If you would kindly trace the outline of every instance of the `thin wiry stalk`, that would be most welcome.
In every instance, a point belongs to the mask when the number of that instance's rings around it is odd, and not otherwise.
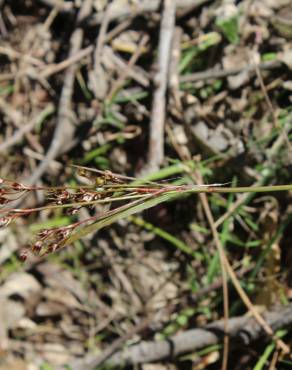
[[[140,195],[136,194],[134,195],[105,199],[90,201],[89,201],[82,203],[80,202],[72,203],[57,205],[48,205],[50,204],[40,207],[33,208],[19,209],[15,208],[7,209],[2,209],[1,208],[0,213],[12,213],[29,214],[34,212],[38,212],[46,210],[50,210],[66,208],[72,208],[80,206],[90,206],[100,204],[104,204],[111,203],[117,201],[132,200],[130,199],[144,198],[147,196],[145,195]]]
[[[0,179],[0,203],[5,206],[9,203],[29,192],[40,191],[45,192],[49,202],[43,206],[32,208],[5,208],[0,210],[0,227],[4,227],[17,218],[44,210],[67,209],[73,216],[81,207],[92,207],[105,204],[123,203],[112,209],[95,215],[81,222],[73,222],[70,226],[42,230],[38,235],[37,241],[33,244],[32,249],[36,254],[41,255],[56,251],[88,234],[111,224],[116,221],[155,206],[160,203],[175,199],[182,196],[194,193],[237,193],[264,192],[285,191],[292,190],[292,185],[255,186],[251,187],[228,187],[224,184],[192,185],[177,185],[138,180],[132,177],[124,176],[107,171],[93,170],[89,174],[90,168],[76,166],[82,175],[92,182],[88,185],[48,187],[44,186],[29,186],[6,179]]]

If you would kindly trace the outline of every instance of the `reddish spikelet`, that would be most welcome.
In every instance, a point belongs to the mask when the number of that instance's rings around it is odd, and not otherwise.
[[[70,215],[74,215],[78,213],[78,211],[82,208],[80,207],[73,207],[75,208],[68,209],[66,213],[70,216]]]
[[[140,202],[144,198],[154,197],[168,191],[180,191],[181,187],[175,186],[161,186],[157,184],[145,186],[133,186],[128,182],[133,180],[132,178],[116,175],[109,171],[98,171],[99,175],[95,182],[89,185],[83,186],[53,187],[51,188],[43,186],[27,186],[21,183],[3,179],[0,178],[0,205],[12,202],[27,193],[33,191],[40,190],[45,192],[50,202],[37,208],[18,209],[14,207],[1,209],[0,228],[5,227],[13,220],[20,217],[26,217],[30,214],[48,209],[62,208],[64,212],[72,215],[78,212],[81,207],[95,207],[99,200],[106,200],[105,203],[115,199],[119,201],[134,198],[138,196]],[[90,217],[63,227],[40,230],[30,247],[20,253],[20,257],[22,261],[26,260],[29,252],[40,257],[41,257],[60,249],[68,243],[68,238],[77,229],[90,222],[94,222],[104,215],[110,214],[114,211],[118,211],[119,205],[115,209],[107,211],[100,215],[95,213]],[[123,209],[124,205],[120,207]]]
[[[94,195],[90,193],[86,193],[86,195],[85,193],[82,199],[83,202],[89,202],[93,200],[94,196]]]
[[[41,250],[42,250],[43,244],[41,241],[37,241],[31,248],[32,252],[37,255],[40,254]]]
[[[10,200],[3,196],[1,196],[0,199],[0,205],[2,205],[7,204]]]
[[[43,229],[39,231],[37,235],[40,239],[45,239],[48,235],[50,231],[51,230],[45,229]]]
[[[55,195],[56,199],[56,203],[59,204],[65,204],[68,200],[72,199],[72,194],[71,194],[67,191],[61,191],[61,192]]]
[[[46,254],[53,253],[61,246],[57,243],[53,243],[51,244],[47,247],[47,249]]]
[[[54,252],[61,247],[64,241],[78,225],[78,222],[69,226],[52,229],[44,229],[39,231],[37,235],[38,239],[30,248],[31,252],[35,255],[39,256],[43,256]]]
[[[10,184],[11,188],[17,191],[21,191],[30,190],[30,188],[21,183],[15,182],[14,182]]]
[[[0,217],[0,229],[6,227],[11,221],[11,217]]]
[[[72,230],[70,228],[66,228],[61,231],[62,235],[62,239],[64,240],[66,238],[71,234]]]
[[[54,191],[48,191],[47,194],[47,198],[51,200],[57,204],[58,205],[60,205],[65,204],[65,203],[73,198],[73,194],[66,190],[56,190]]]
[[[23,250],[22,252],[21,250],[19,257],[22,262],[25,262],[26,261],[28,256],[28,252],[27,250]]]

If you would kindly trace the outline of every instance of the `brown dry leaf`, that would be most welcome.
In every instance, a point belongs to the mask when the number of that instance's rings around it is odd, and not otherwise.
[[[17,295],[21,297],[25,301],[32,298],[32,296],[35,296],[39,294],[41,290],[41,286],[39,282],[30,274],[24,272],[12,273],[5,282],[0,288],[0,295],[8,298],[13,295]]]
[[[106,96],[108,90],[109,80],[108,74],[106,70],[103,66],[100,65],[99,67],[94,70],[90,71],[89,76],[89,85],[90,89],[94,92],[95,97],[100,100],[103,100]]]
[[[20,302],[14,301],[9,299],[1,298],[0,296],[0,311],[1,323],[5,325],[7,329],[11,329],[17,327],[20,319],[24,316],[25,312],[25,308],[23,304]]]
[[[35,312],[37,316],[42,317],[48,317],[61,315],[67,312],[68,312],[68,307],[59,302],[47,301],[49,302],[41,302],[37,307]]]
[[[17,327],[20,320],[24,315],[25,311],[24,305],[20,302],[16,302],[11,300],[4,297],[0,295],[0,350],[7,350],[9,347],[8,330]]]
[[[141,38],[141,34],[136,31],[132,30],[128,31],[123,32],[114,39],[111,43],[112,48],[115,50],[121,51],[122,52],[126,52],[132,54],[136,51],[138,43]],[[147,48],[145,47],[140,51],[143,53],[147,52]]]
[[[142,370],[174,370],[178,368],[174,365],[153,364],[142,364],[141,367]]]
[[[247,64],[256,63],[260,60],[260,56],[255,53],[253,59],[251,59],[250,52],[249,48],[243,47],[235,47],[231,45],[225,48],[226,55],[222,59],[224,69],[243,68],[242,72],[239,73],[233,76],[230,76],[227,78],[230,89],[237,89],[249,81],[249,77],[250,75],[248,71],[244,70]]]
[[[45,263],[38,265],[37,269],[39,273],[43,276],[45,285],[49,286],[54,289],[55,288],[63,288],[68,291],[73,295],[81,302],[85,302],[87,299],[87,293],[78,280],[74,278],[74,277],[70,271],[64,269],[57,265],[51,263],[45,262]]]
[[[249,7],[249,15],[253,16],[254,17],[261,17],[266,18],[270,17],[273,13],[272,7],[268,4],[267,5],[268,1],[259,0],[256,0],[252,1]]]
[[[220,124],[214,129],[209,128],[205,122],[199,121],[198,123],[190,127],[191,139],[193,139],[195,145],[199,147],[205,155],[215,155],[221,153],[227,152],[228,155],[233,156],[242,153],[244,149],[243,144],[240,138],[235,136],[225,125]]]
[[[18,327],[20,321],[24,316],[26,311],[29,311],[36,303],[40,297],[41,286],[38,282],[32,275],[22,272],[24,273],[12,273],[0,288],[0,320],[1,324],[0,335],[0,347],[4,348],[8,346],[8,341],[7,330]],[[23,302],[13,300],[14,296],[21,297]]]
[[[5,228],[0,230],[0,246],[1,244],[0,253],[0,265],[8,259],[18,248],[18,244],[16,236],[11,232],[11,229],[7,228]]]
[[[292,80],[288,80],[290,81],[284,81],[283,84],[283,88],[292,92]]]
[[[192,369],[193,370],[202,370],[206,369],[207,366],[212,364],[218,361],[220,357],[220,355],[219,351],[214,351],[201,358],[199,364],[193,366]]]
[[[50,307],[48,306],[49,310],[53,307],[61,309],[61,312],[65,312],[67,310],[75,309],[79,309],[83,310],[83,305],[78,302],[78,301],[71,292],[61,287],[56,286],[52,288],[45,288],[43,291],[43,298],[44,298],[48,301],[48,305],[52,304],[54,305]],[[44,306],[42,303],[42,308],[44,308]]]
[[[60,343],[46,343],[38,345],[38,349],[39,353],[43,362],[47,362],[52,365],[55,366],[61,366],[69,362],[71,358],[70,354],[67,347],[64,345]]]
[[[292,70],[292,49],[290,48],[288,49],[287,49],[281,53],[278,54],[278,60],[282,61],[283,63],[287,65],[288,68]]]
[[[0,366],[0,370],[30,370],[27,365],[23,360],[19,359],[14,359],[16,360],[5,360],[2,362],[1,360]]]
[[[291,1],[289,0],[259,0],[260,4],[261,4],[267,7],[274,9],[278,9],[284,6],[291,4]]]
[[[178,293],[178,288],[170,277],[172,269],[175,269],[175,264],[172,266],[164,260],[162,253],[158,252],[152,254],[141,260],[139,264],[130,265],[127,271],[128,275],[131,280],[135,290],[140,297],[143,297],[143,301],[146,302],[149,309],[158,309],[164,306],[168,302],[176,298]]]

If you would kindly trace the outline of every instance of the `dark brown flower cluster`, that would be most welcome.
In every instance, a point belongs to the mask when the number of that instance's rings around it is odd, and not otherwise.
[[[19,198],[26,193],[32,190],[34,190],[33,189],[24,185],[20,183],[4,179],[0,179],[0,205],[4,205],[14,201]]]
[[[36,236],[35,240],[29,247],[22,251],[20,258],[25,261],[29,253],[40,257],[56,251],[65,246],[68,242],[68,238],[80,227],[86,223],[93,222],[112,215],[127,206],[124,204],[120,205],[120,202],[125,200],[134,199],[132,203],[139,202],[145,197],[147,197],[166,191],[164,187],[155,186],[154,187],[133,186],[129,184],[135,179],[125,176],[114,174],[109,171],[104,171],[94,170],[92,174],[88,168],[77,166],[80,175],[87,178],[87,185],[81,186],[47,187],[26,186],[21,183],[4,179],[0,179],[0,205],[4,206],[0,210],[0,228],[5,227],[16,218],[26,216],[32,213],[59,208],[66,210],[71,215],[76,213],[82,207],[94,207],[99,203],[112,203],[114,200],[118,206],[99,214],[94,211],[94,215],[84,220],[75,222],[67,226],[41,230]],[[47,203],[41,207],[18,209],[13,207],[13,202],[22,196],[33,191],[43,191],[46,195]],[[11,209],[6,206],[11,202]]]
[[[8,204],[13,202],[21,197],[25,194],[33,190],[37,190],[37,187],[30,187],[18,182],[11,181],[6,179],[0,179],[0,206],[4,206],[4,208],[0,210],[0,229],[5,227],[9,225],[15,219],[24,215],[28,215],[30,212],[30,210],[22,210],[13,208],[9,209],[7,206]]]
[[[54,252],[62,248],[66,239],[78,225],[78,223],[67,226],[56,228],[48,229],[44,229],[38,232],[36,236],[36,241],[30,246],[26,249],[22,251],[20,257],[23,261],[27,259],[28,253],[30,252],[36,256],[43,256]]]
[[[52,200],[55,204],[60,205],[73,203],[86,203],[94,201],[102,198],[102,196],[100,192],[83,189],[81,188],[74,192],[65,189],[48,191],[47,196],[48,200]]]

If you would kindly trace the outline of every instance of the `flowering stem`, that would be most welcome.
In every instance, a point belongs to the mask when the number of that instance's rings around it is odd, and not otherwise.
[[[274,185],[270,186],[262,186],[240,187],[214,187],[198,188],[196,187],[192,189],[190,189],[191,192],[200,193],[253,193],[272,192],[283,191],[287,191],[292,190],[292,185]]]

